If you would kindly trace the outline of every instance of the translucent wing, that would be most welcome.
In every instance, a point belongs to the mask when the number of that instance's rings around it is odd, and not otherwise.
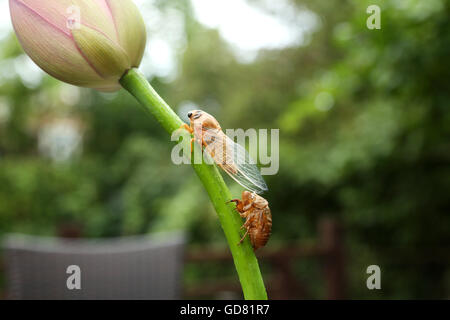
[[[214,130],[208,130],[203,132],[203,138],[206,145],[205,151],[207,151],[218,165],[232,177],[238,183],[248,190],[257,193],[261,193],[268,190],[267,186],[255,162],[248,153],[245,148],[235,142],[225,135],[222,131]]]

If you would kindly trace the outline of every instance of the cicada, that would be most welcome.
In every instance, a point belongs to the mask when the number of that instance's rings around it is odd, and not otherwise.
[[[190,120],[190,127],[186,123],[182,127],[195,135],[191,142],[191,148],[194,139],[201,145],[205,147],[205,151],[210,155],[216,164],[231,176],[232,178],[246,189],[256,193],[261,193],[267,190],[267,186],[256,164],[247,152],[246,149],[231,139],[223,132],[219,123],[213,116],[201,110],[194,110],[187,113]]]
[[[230,201],[236,203],[236,208],[242,218],[246,219],[245,223],[242,225],[241,229],[245,228],[246,231],[239,244],[243,242],[246,236],[249,235],[252,246],[254,250],[264,246],[268,241],[271,234],[272,222],[272,218],[270,209],[268,205],[268,201],[262,197],[254,193],[247,191],[242,191],[242,200],[236,199]]]

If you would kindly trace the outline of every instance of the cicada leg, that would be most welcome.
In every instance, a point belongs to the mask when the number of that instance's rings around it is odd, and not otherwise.
[[[242,243],[248,234],[249,233],[249,229],[248,228],[244,235],[241,239],[237,245],[243,244]]]
[[[186,130],[190,133],[192,134],[194,130],[188,125],[186,123],[182,123],[184,124],[180,126],[181,129],[185,129]]]
[[[247,216],[246,212],[241,213],[241,212],[238,211],[239,214],[241,218],[246,218]]]
[[[248,216],[252,213],[248,211],[244,212],[243,214],[247,219],[241,228],[246,228],[248,229],[252,223],[253,219]]]
[[[190,126],[185,123],[183,123],[180,127],[182,129],[184,129],[187,130],[191,135],[194,131]],[[194,145],[193,146],[194,141],[194,138],[192,138],[190,142],[191,152],[192,153]]]

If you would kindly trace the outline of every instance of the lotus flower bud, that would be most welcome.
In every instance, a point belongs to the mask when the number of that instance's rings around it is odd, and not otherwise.
[[[25,51],[37,65],[54,77],[62,81],[79,86],[94,88],[104,91],[117,91],[120,87],[119,80],[124,73],[131,68],[138,67],[142,59],[146,41],[146,35],[144,22],[137,8],[131,0],[9,0],[12,22],[19,41]]]

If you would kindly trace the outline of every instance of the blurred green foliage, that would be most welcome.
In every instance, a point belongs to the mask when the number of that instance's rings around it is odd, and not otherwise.
[[[345,229],[350,298],[447,298],[450,294],[450,269],[448,253],[450,249],[450,113],[448,109],[450,98],[450,2],[445,0],[415,1],[333,1],[291,0],[300,7],[306,7],[319,17],[320,26],[311,36],[310,42],[303,46],[261,51],[254,63],[239,63],[229,46],[215,30],[206,29],[195,20],[185,1],[172,0],[161,4],[161,11],[168,6],[183,8],[186,21],[187,47],[180,53],[181,71],[173,81],[154,78],[152,84],[175,110],[187,100],[214,114],[224,128],[280,128],[280,171],[276,176],[266,176],[270,191],[266,195],[272,209],[274,221],[272,238],[268,245],[276,247],[316,237],[316,224],[322,216],[331,216],[340,221]],[[1,42],[0,106],[6,116],[0,119],[0,233],[13,232],[53,235],[69,223],[80,227],[84,237],[115,236],[178,229],[187,229],[192,244],[224,244],[225,240],[209,201],[189,166],[174,166],[170,160],[171,142],[155,121],[143,115],[136,102],[127,93],[103,94],[85,89],[76,89],[45,76],[37,85],[29,85],[20,77],[7,74],[7,64],[23,54],[13,33]],[[40,150],[40,132],[51,122],[69,118],[83,135],[82,149],[66,161],[54,162]],[[366,267],[372,264],[380,265],[383,274],[381,291],[373,292],[366,289]],[[381,30],[368,30],[366,7],[377,3],[382,10]],[[298,266],[302,278],[316,277],[317,271]],[[229,185],[237,197],[242,190],[231,181]],[[317,292],[316,298],[322,297],[321,282],[311,292]],[[251,0],[252,5],[262,6],[263,1]]]

